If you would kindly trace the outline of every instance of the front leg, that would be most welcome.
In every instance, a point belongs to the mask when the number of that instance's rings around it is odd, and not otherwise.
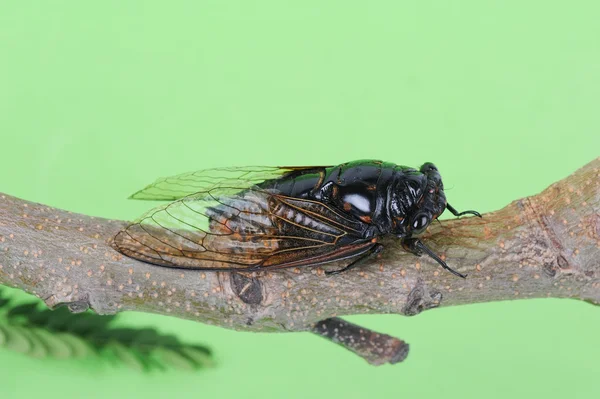
[[[459,217],[468,214],[470,214],[481,218],[482,217],[480,213],[476,211],[472,210],[462,211],[464,212],[459,212],[453,207],[449,204],[447,202],[446,206],[446,210],[447,208],[454,216]]]
[[[401,243],[404,249],[413,254],[417,256],[421,256],[424,253],[433,258],[437,262],[445,269],[449,271],[455,275],[464,278],[468,277],[467,276],[456,271],[451,268],[436,254],[429,248],[424,244],[417,238],[403,238]]]

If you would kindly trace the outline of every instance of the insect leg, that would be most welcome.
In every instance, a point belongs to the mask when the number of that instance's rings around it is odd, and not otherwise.
[[[339,274],[343,272],[347,271],[363,263],[368,259],[378,254],[383,250],[384,246],[379,243],[375,243],[367,252],[363,254],[359,257],[343,268],[338,270],[328,271],[325,272],[326,275],[332,275]]]
[[[464,212],[459,212],[453,207],[448,203],[446,205],[446,209],[448,209],[453,215],[458,217],[461,216],[468,214],[471,214],[480,217],[482,217],[480,213],[476,211],[472,210],[462,211]]]
[[[417,238],[407,238],[402,241],[402,244],[405,249],[415,255],[420,256],[424,253],[429,256],[437,262],[445,269],[449,271],[455,275],[464,278],[468,277],[467,276],[456,271],[451,268],[436,254],[429,248],[424,244]]]

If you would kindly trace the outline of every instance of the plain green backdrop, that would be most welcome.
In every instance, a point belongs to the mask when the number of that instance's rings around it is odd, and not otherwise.
[[[596,1],[279,1],[122,1],[0,1],[0,191],[69,210],[109,218],[133,219],[150,205],[126,200],[128,195],[160,176],[216,166],[330,164],[366,157],[416,166],[431,160],[440,168],[452,202],[457,208],[493,211],[520,197],[536,193],[600,155],[600,4]],[[538,299],[437,309],[412,318],[390,315],[354,316],[349,319],[409,341],[412,351],[404,364],[375,368],[350,353],[312,334],[266,334],[242,333],[161,316],[130,313],[121,320],[129,325],[153,326],[191,342],[211,345],[219,365],[210,371],[142,374],[125,368],[102,367],[70,361],[37,360],[0,350],[0,391],[3,398],[141,397],[146,398],[356,398],[373,397],[424,398],[590,398],[600,396],[600,310],[578,301]]]

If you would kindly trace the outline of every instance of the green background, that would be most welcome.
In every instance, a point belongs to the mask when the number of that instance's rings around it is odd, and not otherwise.
[[[452,203],[459,209],[495,210],[517,198],[536,193],[600,155],[600,4],[596,1],[296,1],[0,1],[0,192],[78,212],[110,218],[133,219],[150,205],[124,199],[159,176],[217,166],[267,164],[333,164],[360,158],[376,158],[414,166],[430,160],[440,167]],[[131,370],[52,360],[37,360],[0,350],[0,390],[5,398],[135,397],[272,398],[341,397],[521,398],[599,397],[600,312],[591,305],[569,300],[533,300],[475,305],[434,310],[412,318],[390,315],[356,316],[349,319],[409,341],[412,353],[404,364],[374,368],[352,354],[312,334],[269,334],[241,333],[162,316],[130,313],[122,318],[128,325],[153,326],[191,342],[210,344],[219,366],[211,371],[141,374]]]

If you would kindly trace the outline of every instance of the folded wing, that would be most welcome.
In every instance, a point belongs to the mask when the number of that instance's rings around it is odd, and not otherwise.
[[[112,244],[114,248],[126,255],[149,263],[172,267],[212,270],[257,270],[268,267],[277,268],[323,263],[354,256],[367,250],[371,244],[361,238],[366,225],[322,203],[285,196],[256,187],[241,187],[217,185],[210,189],[192,194],[151,210],[116,235]]]

